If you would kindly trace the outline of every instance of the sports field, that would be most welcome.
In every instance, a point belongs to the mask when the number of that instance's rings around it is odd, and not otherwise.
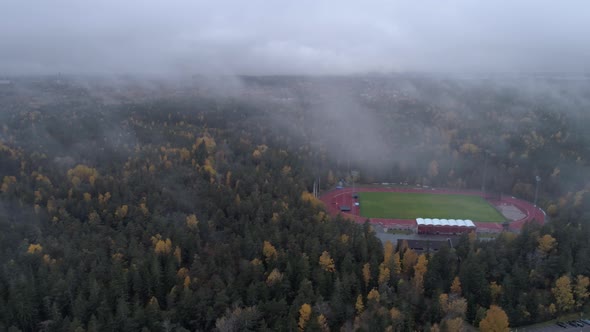
[[[482,198],[478,196],[451,194],[430,194],[414,193],[392,192],[359,192],[360,210],[360,215],[364,217],[371,218],[405,219],[426,218],[453,219],[469,219],[474,221],[487,222],[504,222],[505,218],[494,208]]]

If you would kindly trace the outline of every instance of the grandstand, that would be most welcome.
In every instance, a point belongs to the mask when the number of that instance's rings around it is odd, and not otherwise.
[[[476,226],[471,220],[451,219],[440,219],[420,218],[416,218],[417,230],[418,234],[455,234],[466,233],[471,232],[476,230]]]

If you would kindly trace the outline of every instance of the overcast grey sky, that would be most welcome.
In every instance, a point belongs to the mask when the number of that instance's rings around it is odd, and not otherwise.
[[[0,0],[0,74],[68,73],[89,74],[167,74],[171,73],[272,74],[348,74],[352,73],[413,71],[430,72],[590,72],[590,1],[503,0],[471,1],[415,0],[402,1],[296,0],[289,1],[257,0],[214,0],[210,1],[150,0],[38,0]]]

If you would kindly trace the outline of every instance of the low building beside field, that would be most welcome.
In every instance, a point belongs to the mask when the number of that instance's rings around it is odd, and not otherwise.
[[[452,239],[448,238],[441,238],[437,239],[427,239],[423,240],[409,239],[398,239],[398,247],[400,248],[406,246],[414,251],[418,253],[433,253],[439,251],[443,246],[452,248]]]

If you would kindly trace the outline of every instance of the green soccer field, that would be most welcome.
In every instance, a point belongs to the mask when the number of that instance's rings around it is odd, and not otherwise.
[[[411,219],[420,218],[459,219],[469,219],[474,221],[487,222],[504,222],[505,218],[493,207],[481,197],[477,196],[450,194],[432,194],[412,193],[390,192],[360,192],[359,196],[361,216],[371,218]]]

